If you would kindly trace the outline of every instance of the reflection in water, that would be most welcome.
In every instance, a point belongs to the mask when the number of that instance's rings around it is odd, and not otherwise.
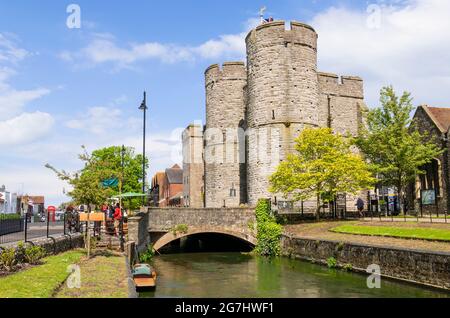
[[[154,264],[158,272],[158,285],[155,292],[142,294],[141,297],[203,297],[221,298],[225,297],[242,298],[285,298],[289,297],[298,298],[325,297],[450,297],[448,293],[425,289],[392,281],[382,280],[382,289],[367,289],[365,276],[336,270],[331,270],[325,267],[295,260],[284,258],[275,259],[271,260],[238,253],[199,253],[197,254],[174,254],[155,257]]]

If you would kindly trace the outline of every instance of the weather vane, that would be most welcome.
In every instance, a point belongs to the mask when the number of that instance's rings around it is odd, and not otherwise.
[[[265,20],[264,19],[264,14],[267,9],[266,6],[264,6],[260,9],[259,13],[260,12],[261,25],[262,24],[263,24]]]

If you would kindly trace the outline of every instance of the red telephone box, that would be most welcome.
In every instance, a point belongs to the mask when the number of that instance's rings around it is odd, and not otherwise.
[[[49,220],[52,222],[55,222],[56,220],[56,207],[52,206],[50,206],[47,208]]]

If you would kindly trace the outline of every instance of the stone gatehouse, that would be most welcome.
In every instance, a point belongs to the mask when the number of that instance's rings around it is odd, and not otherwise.
[[[270,198],[281,201],[282,196],[269,193],[269,177],[280,163],[294,150],[294,139],[307,127],[331,127],[336,133],[358,135],[363,113],[365,108],[363,82],[361,78],[354,76],[342,76],[318,71],[317,64],[318,35],[312,26],[297,22],[276,21],[259,25],[246,36],[247,62],[227,62],[222,65],[213,64],[205,72],[206,110],[206,124],[203,130],[203,148],[193,147],[199,143],[185,138],[198,138],[198,134],[192,134],[192,126],[189,126],[184,135],[183,145],[193,149],[183,150],[185,163],[192,163],[192,151],[201,151],[203,155],[193,157],[201,157],[203,168],[198,165],[193,169],[185,169],[185,178],[191,185],[200,183],[203,187],[203,205],[208,208],[237,207],[243,204],[254,206],[259,198]],[[306,210],[315,210],[315,200],[302,204]],[[347,201],[350,208],[354,210],[355,198],[349,197]]]

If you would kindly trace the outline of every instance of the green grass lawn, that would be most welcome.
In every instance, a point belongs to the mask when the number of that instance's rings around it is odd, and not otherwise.
[[[343,225],[329,230],[336,233],[351,234],[356,235],[379,236],[400,238],[415,239],[431,240],[440,241],[445,241],[450,242],[450,230],[431,228],[402,228],[398,227],[376,226],[370,226],[354,225],[348,224],[350,225]]]
[[[128,291],[127,270],[124,257],[105,252],[87,261],[83,261],[80,265],[81,275],[81,289],[70,289],[65,284],[56,295],[57,298],[128,298]]]
[[[84,252],[80,250],[76,250],[57,255],[48,257],[43,260],[43,264],[11,275],[6,277],[0,278],[0,298],[47,298],[51,297],[56,289],[66,280],[69,275],[66,268],[70,265],[78,263],[84,254]]]

